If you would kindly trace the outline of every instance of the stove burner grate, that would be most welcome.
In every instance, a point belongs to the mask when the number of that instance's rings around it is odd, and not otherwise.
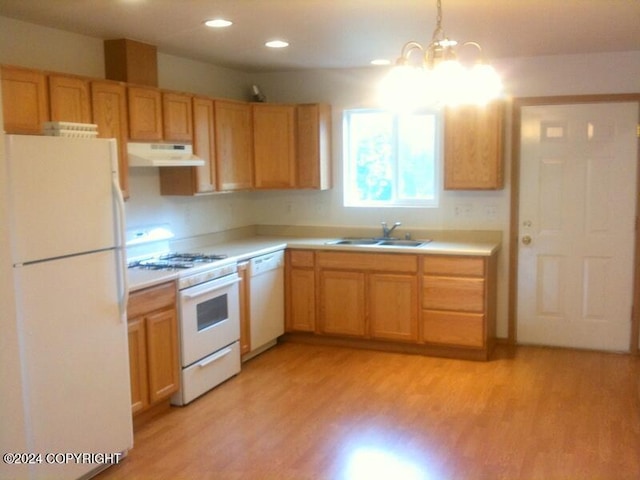
[[[130,262],[128,265],[129,268],[136,268],[150,270],[170,270],[185,269],[227,258],[227,255],[192,253],[168,253],[156,257]]]
[[[206,263],[227,258],[227,255],[215,254],[210,255],[201,253],[167,253],[159,257],[160,260],[183,262]]]

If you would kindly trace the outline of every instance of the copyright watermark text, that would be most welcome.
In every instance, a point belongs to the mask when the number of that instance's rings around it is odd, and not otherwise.
[[[118,464],[123,457],[123,453],[69,453],[60,452],[56,453],[4,453],[2,459],[4,464]]]

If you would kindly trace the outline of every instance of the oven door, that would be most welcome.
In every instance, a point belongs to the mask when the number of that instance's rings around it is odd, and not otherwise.
[[[197,361],[238,340],[240,335],[239,302],[239,291],[238,284],[240,280],[236,272],[230,275],[182,290],[179,294],[180,316],[180,330],[182,366],[186,367]]]

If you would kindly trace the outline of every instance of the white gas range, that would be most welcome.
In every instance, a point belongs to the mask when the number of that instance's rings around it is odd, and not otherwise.
[[[167,240],[144,242],[134,236],[137,240],[130,243],[128,261],[130,269],[170,271],[178,274],[178,306],[181,370],[180,390],[172,397],[171,404],[185,405],[240,372],[241,364],[240,358],[239,279],[236,262],[223,254],[169,252]]]

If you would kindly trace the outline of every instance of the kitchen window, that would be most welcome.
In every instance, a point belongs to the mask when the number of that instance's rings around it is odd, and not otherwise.
[[[344,206],[365,207],[438,207],[438,185],[441,151],[440,147],[441,117],[439,112],[434,111],[406,114],[398,114],[386,110],[372,109],[358,109],[344,111]]]

